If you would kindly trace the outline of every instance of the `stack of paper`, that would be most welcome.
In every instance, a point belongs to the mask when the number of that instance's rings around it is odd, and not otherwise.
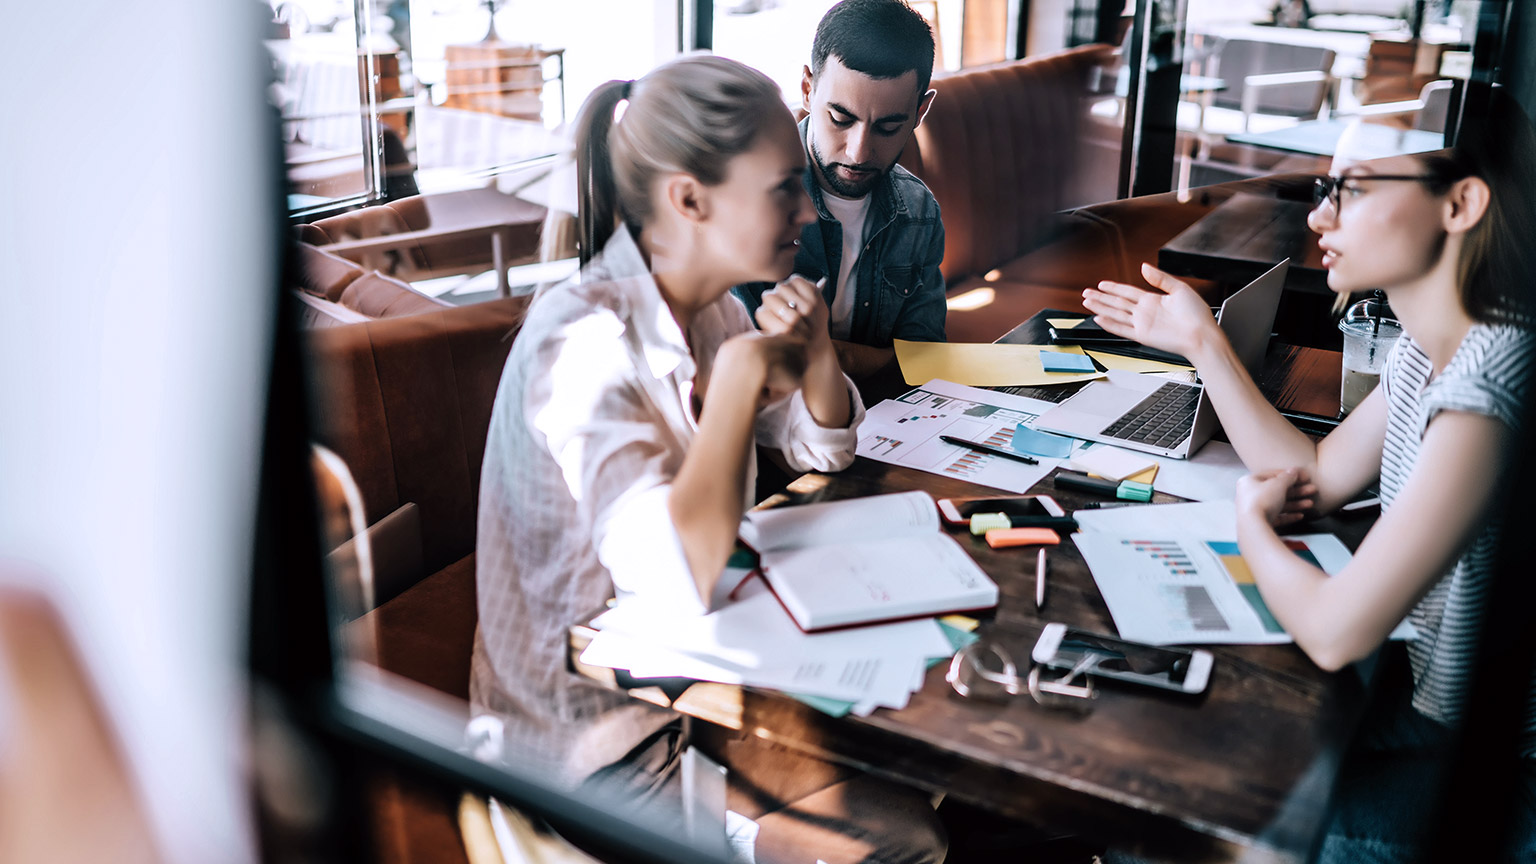
[[[600,631],[580,657],[587,664],[628,670],[637,678],[676,677],[761,687],[852,703],[852,712],[863,715],[879,707],[904,708],[911,694],[921,688],[929,660],[950,656],[955,650],[934,618],[808,634],[799,629],[760,580],[752,578],[741,587],[735,600],[706,616],[685,616],[634,601],[622,602],[592,622]]]

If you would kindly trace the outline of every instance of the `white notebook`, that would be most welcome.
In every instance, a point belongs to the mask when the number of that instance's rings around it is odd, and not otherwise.
[[[908,492],[750,512],[743,521],[740,538],[760,554],[763,577],[798,626],[806,632],[818,630],[992,608],[998,603],[998,588],[956,541],[942,531],[933,498],[924,492]]]

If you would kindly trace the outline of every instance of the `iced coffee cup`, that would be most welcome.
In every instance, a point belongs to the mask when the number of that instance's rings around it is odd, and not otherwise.
[[[1343,354],[1340,402],[1340,417],[1347,415],[1378,385],[1385,361],[1402,330],[1401,323],[1391,316],[1391,311],[1382,300],[1369,298],[1351,305],[1338,325],[1343,335]]]

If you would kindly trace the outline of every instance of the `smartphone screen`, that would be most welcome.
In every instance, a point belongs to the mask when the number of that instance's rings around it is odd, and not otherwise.
[[[1086,652],[1096,654],[1101,658],[1087,670],[1112,676],[1116,673],[1130,674],[1143,678],[1163,681],[1176,688],[1181,687],[1189,671],[1193,652],[1187,649],[1169,648],[1133,643],[1068,629],[1064,635],[1051,666],[1073,667]]]
[[[977,513],[1003,513],[1011,517],[1051,517],[1052,515],[1036,497],[1010,497],[967,500],[955,500],[955,508],[960,517],[966,519]]]
[[[1070,344],[1088,342],[1116,342],[1127,343],[1131,341],[1106,330],[1089,317],[1074,327],[1059,330],[1053,329],[1051,333],[1055,342]]]

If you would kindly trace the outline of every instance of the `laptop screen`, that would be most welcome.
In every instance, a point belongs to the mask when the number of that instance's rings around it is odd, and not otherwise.
[[[1257,380],[1261,370],[1289,263],[1288,257],[1229,297],[1222,305],[1217,317],[1219,323],[1248,372]]]

